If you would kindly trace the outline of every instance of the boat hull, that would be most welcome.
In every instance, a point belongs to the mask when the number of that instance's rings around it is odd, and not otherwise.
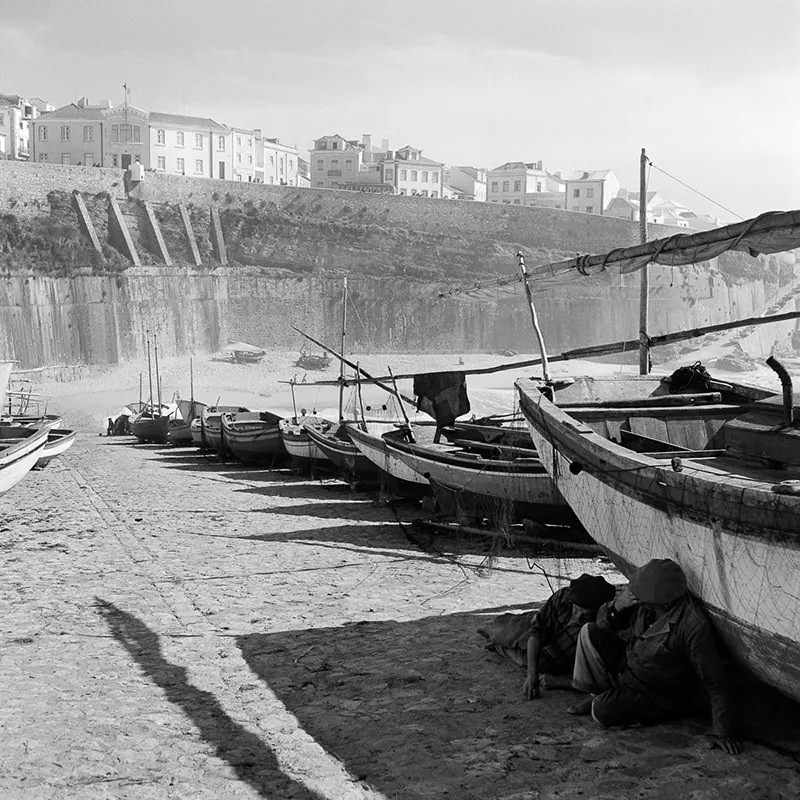
[[[320,430],[314,427],[307,427],[306,429],[311,439],[319,449],[339,470],[346,480],[376,481],[379,477],[378,468],[350,441]]]
[[[269,463],[286,454],[278,422],[229,420],[228,415],[224,415],[222,421],[223,432],[225,444],[232,454],[240,460],[247,463]]]
[[[168,442],[169,424],[169,418],[165,416],[161,417],[142,417],[135,419],[131,422],[131,430],[134,436],[141,442],[149,442],[162,444]]]
[[[368,431],[363,431],[355,425],[347,424],[347,430],[352,442],[366,458],[370,460],[378,469],[391,490],[405,497],[423,497],[431,494],[431,487],[429,481],[394,455],[382,437]]]
[[[44,467],[53,459],[63,454],[72,447],[77,439],[77,432],[63,429],[51,429],[48,434],[47,441],[38,459],[35,464],[35,468],[40,469]]]
[[[27,431],[20,441],[14,443],[0,451],[0,495],[4,494],[17,485],[35,465],[41,456],[48,439],[49,426],[44,425],[31,432]]]
[[[521,408],[528,422],[533,442],[558,488],[588,532],[626,576],[652,558],[673,558],[686,573],[690,591],[701,599],[732,655],[755,675],[796,700],[800,700],[800,602],[796,597],[796,577],[800,572],[800,497],[776,494],[759,482],[734,481],[725,473],[716,475],[694,468],[686,461],[677,472],[671,465],[625,449],[568,416],[521,381],[517,381]]]

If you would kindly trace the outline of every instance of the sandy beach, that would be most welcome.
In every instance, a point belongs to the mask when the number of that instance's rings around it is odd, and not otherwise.
[[[763,722],[745,737],[744,752],[736,758],[707,747],[703,718],[643,729],[607,730],[565,713],[575,695],[553,690],[536,702],[522,700],[523,673],[484,648],[475,628],[499,612],[532,608],[582,571],[622,581],[610,563],[507,549],[489,563],[484,541],[420,536],[410,523],[425,513],[415,506],[385,504],[373,493],[354,492],[337,480],[310,480],[286,469],[271,471],[205,458],[194,450],[134,444],[132,437],[102,437],[106,418],[138,395],[140,364],[98,372],[81,381],[40,385],[67,424],[82,431],[76,447],[44,470],[32,473],[2,499],[2,580],[0,796],[14,800],[125,798],[277,798],[424,800],[435,798],[518,800],[525,798],[680,798],[734,800],[800,797],[798,749]],[[290,353],[280,353],[253,367],[203,359],[192,363],[197,398],[271,409],[292,405],[286,387],[274,383],[297,372]],[[452,367],[454,357],[361,357],[369,371]],[[189,359],[163,361],[164,392],[189,395]],[[508,375],[479,388],[480,404],[514,407]],[[471,367],[498,362],[497,356],[469,357]],[[322,392],[307,403],[322,407],[330,398]]]

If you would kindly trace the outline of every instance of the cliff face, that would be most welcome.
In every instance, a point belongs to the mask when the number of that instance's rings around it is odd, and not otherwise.
[[[349,275],[348,337],[354,348],[410,351],[535,350],[524,295],[491,303],[438,298],[439,289],[514,271],[516,251],[523,250],[530,265],[585,252],[597,252],[638,241],[634,223],[555,210],[381,196],[148,175],[145,182],[126,191],[121,171],[0,162],[0,268],[7,274],[0,286],[0,358],[13,358],[26,367],[60,363],[110,363],[144,356],[146,331],[155,332],[164,354],[211,351],[236,338],[269,348],[299,348],[301,338],[288,327],[293,324],[330,343],[340,336],[342,274]],[[658,333],[759,314],[794,284],[798,270],[795,252],[756,260],[732,254],[699,268],[653,268],[650,331]],[[537,292],[537,308],[550,352],[637,336],[639,298],[638,279],[616,277]],[[133,267],[108,208],[115,199],[142,266]],[[93,247],[69,190],[81,189],[100,249]],[[211,207],[218,209],[228,264],[223,266],[211,234]],[[144,209],[149,203],[173,265],[167,266]],[[188,266],[194,261],[178,203],[189,219],[201,265]],[[654,237],[674,232],[664,228],[652,231]]]

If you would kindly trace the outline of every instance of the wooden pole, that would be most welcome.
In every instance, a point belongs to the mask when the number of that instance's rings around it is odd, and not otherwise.
[[[345,351],[346,328],[347,310],[347,278],[345,275],[344,280],[343,297],[342,320],[341,349],[343,355]],[[343,359],[340,362],[339,387],[339,421],[343,420],[343,397],[344,391],[345,363]]]
[[[360,362],[356,362],[357,391],[360,410],[361,410],[361,427],[365,432],[367,429],[361,389],[361,381],[360,377],[361,373],[359,363]]]
[[[150,345],[149,332],[146,332],[147,338],[147,348],[148,366],[149,388],[150,395],[149,398],[149,402],[151,414],[151,418],[153,415],[153,396],[152,373],[151,358]]]
[[[649,298],[649,264],[645,264],[640,271],[640,313],[639,336],[639,371],[642,376],[650,373],[650,349],[648,335]],[[640,159],[640,186],[639,219],[640,241],[643,245],[647,240],[647,192],[646,169],[648,162],[645,149],[642,148]]]
[[[414,443],[415,439],[409,418],[406,412],[403,400],[398,390],[396,380],[393,374],[390,366],[387,366],[388,371],[393,383],[393,385],[408,432],[409,442]]]
[[[541,359],[543,378],[545,382],[550,383],[550,377],[548,361],[543,338],[539,325],[532,294],[528,280],[528,276],[522,252],[517,253],[519,267],[523,280],[525,290],[528,301],[532,324],[537,338],[539,347],[541,354]]]
[[[155,366],[156,386],[157,390],[158,410],[158,416],[161,417],[162,403],[160,378],[159,373],[157,343],[155,333],[153,339]]]
[[[292,399],[293,409],[294,423],[297,424],[297,415],[296,402],[294,388],[294,379],[289,380]]]

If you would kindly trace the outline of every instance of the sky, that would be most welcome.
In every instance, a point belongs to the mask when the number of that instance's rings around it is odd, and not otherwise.
[[[127,82],[131,103],[147,110],[207,116],[227,125],[262,129],[266,135],[297,146],[304,158],[317,137],[336,133],[353,140],[369,132],[376,144],[387,138],[393,150],[408,144],[422,149],[424,156],[451,164],[494,168],[508,161],[541,161],[548,171],[611,169],[627,189],[638,192],[640,152],[644,148],[653,165],[648,171],[648,189],[728,222],[770,210],[800,208],[800,2],[793,0],[420,0],[399,2],[340,0],[69,0],[5,1],[0,8],[0,92],[40,97],[58,107],[82,97],[122,103]]]

